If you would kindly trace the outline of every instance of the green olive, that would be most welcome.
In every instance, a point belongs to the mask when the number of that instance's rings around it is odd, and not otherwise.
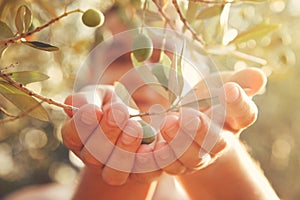
[[[89,9],[85,11],[82,16],[82,21],[86,26],[91,27],[101,26],[104,22],[104,16],[102,12],[101,12],[93,9]]]
[[[153,142],[155,140],[156,136],[156,132],[154,128],[149,124],[142,120],[138,120],[138,121],[141,125],[143,129],[143,135],[142,144],[149,144]]]
[[[153,44],[151,39],[148,35],[140,33],[140,34],[136,36],[133,40],[132,46],[133,54],[137,60],[137,61],[141,62],[146,60],[152,55],[153,49]]]

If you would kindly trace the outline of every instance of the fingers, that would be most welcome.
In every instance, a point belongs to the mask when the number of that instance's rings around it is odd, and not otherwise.
[[[248,96],[253,96],[260,92],[265,86],[267,82],[267,80],[265,74],[260,69],[256,68],[247,68],[236,72],[231,76],[229,77],[227,82],[235,82],[241,86],[241,88],[244,88]]]
[[[237,130],[245,128],[252,124],[256,119],[257,118],[257,114],[258,112],[257,107],[253,101],[252,101],[238,84],[231,82],[227,83],[223,86],[223,87],[225,94],[225,101],[222,102],[223,106],[225,106],[226,112],[226,123],[231,130]]]
[[[83,147],[84,144],[93,132],[98,126],[99,122],[102,118],[102,114],[98,107],[97,107],[93,105],[87,104],[83,106],[82,106],[74,116],[73,118],[67,120],[62,129],[62,136],[65,146],[71,150],[77,155],[79,155],[79,153]]]
[[[138,182],[145,183],[149,183],[155,180],[161,175],[162,171],[155,161],[153,150],[151,146],[149,145],[142,144],[139,148],[137,152],[134,166],[133,171],[133,172],[130,176],[130,178]]]
[[[210,154],[209,158],[220,154],[225,149],[226,145],[225,141],[220,134],[220,129],[210,128],[214,125],[210,122],[209,118],[202,113],[196,110],[192,109],[182,109],[179,117],[174,115],[170,115],[166,117],[166,120],[162,128],[161,132],[165,140],[167,141],[180,162],[187,168],[193,170],[202,168],[206,162],[206,154]]]
[[[136,152],[141,142],[142,136],[142,127],[138,122],[133,120],[128,120],[127,124],[122,133],[117,141],[116,145],[105,166],[102,173],[103,180],[107,183],[111,185],[121,185],[125,183],[131,172],[134,164]]]

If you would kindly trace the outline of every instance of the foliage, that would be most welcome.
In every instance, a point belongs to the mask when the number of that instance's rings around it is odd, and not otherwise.
[[[37,124],[35,129],[46,131],[46,127],[53,124],[55,130],[59,132],[60,122],[63,117],[61,109],[78,109],[62,103],[65,96],[71,93],[79,63],[84,59],[99,36],[105,38],[108,30],[86,27],[82,24],[80,20],[84,11],[92,7],[104,12],[110,8],[110,1],[86,1],[82,3],[75,1],[64,2],[60,1],[47,1],[35,0],[31,1],[21,0],[15,2],[7,0],[0,2],[0,85],[1,130],[0,141],[6,141],[2,144],[9,143],[11,132],[19,132],[32,124]],[[152,35],[146,31],[146,27],[167,27],[178,30],[181,34],[190,35],[195,44],[194,51],[199,51],[213,60],[219,70],[234,70],[244,67],[261,67],[268,75],[273,71],[280,71],[295,63],[293,51],[287,48],[283,51],[274,52],[275,48],[284,43],[284,38],[280,37],[281,43],[277,42],[282,27],[279,20],[273,20],[277,12],[267,11],[272,2],[261,0],[250,0],[216,1],[204,0],[182,1],[175,0],[123,1],[116,1],[119,6],[119,14],[130,26],[139,28],[142,33]],[[183,60],[185,49],[184,44],[177,54],[170,56],[161,50],[159,61],[153,64],[150,70],[142,59],[137,60],[132,53],[131,57],[134,67],[145,83],[151,83],[151,87],[170,101],[170,110],[178,110],[180,106],[201,107],[217,104],[218,100],[213,96],[209,96],[189,102],[184,102],[184,77],[182,70],[185,64]],[[116,92],[125,103],[135,109],[138,107],[123,84],[116,82],[115,87]],[[150,115],[154,113],[140,113],[134,116]],[[31,155],[32,148],[28,148],[28,155]],[[11,125],[19,125],[12,131]],[[56,140],[60,140],[59,136],[55,136]],[[0,142],[0,149],[4,147]]]

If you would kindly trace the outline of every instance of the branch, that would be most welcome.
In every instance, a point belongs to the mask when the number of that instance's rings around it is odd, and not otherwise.
[[[58,102],[52,99],[44,97],[28,89],[21,84],[13,80],[6,74],[3,74],[0,70],[0,77],[2,78],[10,84],[17,89],[21,91],[42,101],[43,102],[57,106],[67,110],[78,110],[78,108]]]
[[[173,30],[177,30],[176,29],[171,20],[171,19],[168,18],[164,12],[158,1],[159,0],[153,0],[153,2],[156,6],[157,7],[159,12],[165,20],[166,23],[170,25],[170,26]]]
[[[35,33],[40,31],[48,27],[52,24],[69,15],[70,14],[79,12],[83,12],[83,11],[79,9],[74,9],[76,10],[70,10],[72,11],[65,12],[61,15],[51,20],[47,23],[41,26],[40,26],[33,30],[26,33],[23,33],[19,35],[14,36],[16,37],[9,38],[5,40],[0,41],[0,45],[1,44],[5,46],[12,43],[16,43],[18,41],[22,38],[24,38],[34,34]]]
[[[186,29],[190,31],[192,35],[192,37],[200,43],[203,48],[205,45],[205,41],[200,37],[199,36],[193,29],[186,20],[183,14],[180,9],[179,4],[178,6],[177,0],[172,0],[172,2],[180,18],[180,19],[184,25]]]

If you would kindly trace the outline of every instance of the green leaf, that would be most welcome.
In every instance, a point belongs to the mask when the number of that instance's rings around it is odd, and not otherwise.
[[[49,78],[50,77],[40,72],[36,71],[20,71],[18,72],[13,72],[9,74],[7,74],[10,78],[17,82],[22,84],[25,85],[29,83],[43,81]]]
[[[14,36],[14,35],[11,29],[10,28],[5,22],[1,21],[0,22],[0,40],[6,39]]]
[[[37,41],[23,41],[22,43],[29,46],[40,50],[49,51],[55,51],[59,50],[59,48],[46,43],[41,42]]]
[[[123,84],[117,81],[114,83],[115,91],[116,93],[123,102],[126,105],[133,108],[138,110],[139,109],[135,102],[126,88]]]
[[[134,66],[137,72],[144,82],[152,88],[158,93],[164,97],[168,98],[168,94],[164,88],[159,82],[155,76],[150,70],[147,66],[143,65],[136,60],[132,52],[131,55],[131,59]]]
[[[18,8],[17,13],[15,19],[15,25],[19,34],[21,34],[27,32],[32,22],[32,15],[31,10],[25,5],[23,5]]]
[[[160,63],[156,63],[151,66],[151,71],[155,76],[161,85],[167,90],[168,90],[168,79],[165,73],[165,71],[170,69],[171,68],[167,67]],[[164,69],[167,68],[169,69]]]
[[[49,121],[48,113],[40,103],[32,97],[21,91],[20,91],[9,84],[5,82],[1,81],[0,82],[0,93],[8,100],[12,103],[23,112],[28,112],[28,116],[30,116],[43,121]]]
[[[181,96],[184,85],[184,81],[182,73],[182,64],[183,60],[182,59],[185,46],[185,42],[183,42],[183,44],[180,55],[178,57],[177,53],[174,53],[172,62],[171,67],[171,68],[169,71],[169,79],[168,83],[169,95],[169,99],[170,103],[173,103],[176,99],[176,98]]]
[[[221,5],[214,5],[216,6],[208,7],[202,10],[196,18],[196,19],[200,19],[202,20],[207,19],[220,15],[222,11],[222,7],[224,6]]]
[[[193,22],[194,18],[195,20],[195,14],[196,16],[199,6],[199,5],[194,2],[190,1],[188,3],[188,7],[186,13],[186,20],[189,22]]]
[[[280,25],[276,24],[269,24],[265,21],[264,21],[260,23],[243,32],[239,33],[236,38],[232,41],[229,43],[238,43],[245,42],[251,39],[255,39],[260,38],[274,31],[280,27]]]
[[[205,98],[194,101],[180,105],[183,107],[187,107],[196,108],[207,107],[219,104],[220,102],[219,103],[219,98],[217,97],[211,97],[209,98]]]

